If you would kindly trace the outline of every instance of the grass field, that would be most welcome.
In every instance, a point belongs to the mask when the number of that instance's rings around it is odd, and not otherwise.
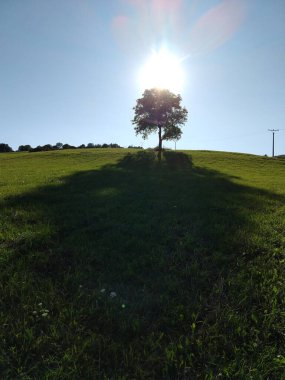
[[[218,379],[285,379],[285,160],[231,153],[199,151],[180,152],[176,158],[170,155],[161,166],[152,161],[152,156],[124,150],[81,150],[33,153],[0,154],[0,340],[0,379]]]

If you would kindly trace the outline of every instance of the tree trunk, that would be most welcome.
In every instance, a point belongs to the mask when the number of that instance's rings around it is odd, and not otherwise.
[[[159,147],[158,154],[158,161],[161,162],[162,146],[161,128],[160,124],[158,127],[159,144],[158,149]]]

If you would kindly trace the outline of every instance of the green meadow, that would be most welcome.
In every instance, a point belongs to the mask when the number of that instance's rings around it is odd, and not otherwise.
[[[0,379],[115,379],[182,379],[285,379],[285,160],[234,153],[200,151],[168,152],[160,165],[155,161],[153,152],[118,149],[81,149],[34,153],[7,153],[0,156]]]

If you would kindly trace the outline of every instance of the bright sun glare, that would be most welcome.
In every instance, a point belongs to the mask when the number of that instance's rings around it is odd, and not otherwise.
[[[183,87],[184,81],[184,73],[181,65],[181,61],[176,56],[165,50],[162,50],[158,52],[153,54],[145,64],[142,69],[139,76],[140,86],[142,89],[159,88],[167,89],[175,93],[179,93]]]

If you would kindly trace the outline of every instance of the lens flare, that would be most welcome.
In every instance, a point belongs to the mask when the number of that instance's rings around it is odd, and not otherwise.
[[[139,74],[139,84],[141,89],[160,88],[167,89],[174,93],[178,93],[182,90],[184,82],[184,73],[182,68],[181,61],[173,54],[166,50],[160,50],[159,52],[153,53],[142,68]]]

